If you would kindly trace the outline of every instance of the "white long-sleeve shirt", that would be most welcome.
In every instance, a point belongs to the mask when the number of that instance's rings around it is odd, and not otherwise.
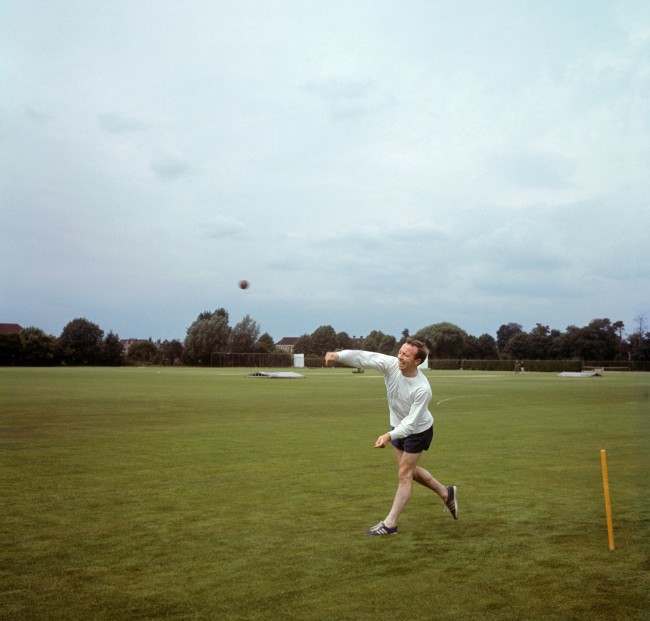
[[[413,434],[425,431],[433,425],[434,419],[428,409],[428,405],[432,397],[431,388],[427,378],[419,369],[415,377],[404,376],[399,368],[398,358],[378,353],[356,350],[344,350],[337,352],[339,362],[349,366],[375,369],[383,373],[387,392],[390,424],[394,429],[389,432],[392,440],[400,439]]]

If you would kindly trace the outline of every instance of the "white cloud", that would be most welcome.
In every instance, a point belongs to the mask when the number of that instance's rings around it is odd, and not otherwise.
[[[575,5],[442,5],[416,1],[405,11],[388,2],[316,5],[288,1],[269,11],[252,2],[196,2],[179,9],[174,3],[158,3],[154,23],[146,5],[118,1],[102,8],[76,3],[65,8],[26,2],[5,6],[0,26],[0,56],[10,84],[0,112],[0,191],[12,216],[0,233],[4,266],[23,275],[20,285],[7,285],[2,315],[56,332],[77,308],[88,309],[129,335],[179,336],[200,309],[224,305],[235,315],[250,312],[266,331],[296,334],[327,322],[357,335],[376,327],[395,333],[439,320],[452,320],[472,332],[492,331],[509,320],[567,325],[605,314],[628,321],[648,307],[649,267],[645,249],[649,218],[650,119],[648,115],[650,16],[647,3],[596,4],[583,11]],[[253,282],[245,297],[234,285],[244,276]],[[164,305],[171,312],[152,316],[146,306]],[[32,304],[33,291],[46,291],[43,305]],[[92,283],[112,283],[110,296]]]
[[[119,114],[109,113],[105,113],[98,116],[98,122],[100,127],[109,133],[118,134],[123,134],[132,132],[141,131],[147,128],[146,124],[139,120],[134,118],[124,116]]]
[[[151,162],[151,167],[158,177],[163,180],[173,181],[181,177],[185,176],[191,172],[191,168],[188,162],[182,159],[173,157],[163,157],[155,159]]]
[[[242,236],[246,230],[244,223],[234,218],[220,214],[215,214],[202,227],[206,236],[210,239],[219,240],[227,238],[238,237]]]

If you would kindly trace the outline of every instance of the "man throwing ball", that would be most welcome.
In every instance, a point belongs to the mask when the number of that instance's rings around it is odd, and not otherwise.
[[[357,350],[348,350],[325,353],[325,365],[332,366],[337,362],[349,366],[375,369],[383,373],[386,386],[391,430],[379,436],[374,443],[374,448],[382,448],[391,443],[394,447],[398,470],[398,486],[390,511],[384,520],[368,529],[368,535],[379,536],[396,534],[398,530],[397,523],[401,513],[411,496],[413,480],[430,489],[440,497],[454,519],[458,519],[457,486],[444,486],[425,469],[417,465],[421,452],[429,449],[433,436],[433,417],[427,408],[432,397],[431,388],[428,380],[418,367],[428,356],[427,347],[421,341],[410,338],[401,346],[397,357]]]

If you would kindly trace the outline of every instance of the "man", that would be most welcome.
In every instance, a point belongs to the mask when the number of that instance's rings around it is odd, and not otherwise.
[[[383,373],[387,392],[391,430],[379,436],[374,443],[374,448],[383,448],[390,443],[394,446],[398,470],[398,486],[390,511],[385,519],[369,529],[368,534],[373,536],[392,535],[398,532],[398,518],[411,496],[413,480],[430,489],[441,498],[454,519],[458,519],[457,486],[444,486],[418,464],[421,453],[429,448],[433,435],[433,417],[427,408],[432,396],[430,384],[425,376],[417,367],[429,355],[426,346],[420,341],[409,337],[399,350],[397,358],[377,353],[355,350],[347,350],[325,353],[325,365],[332,366],[338,362],[349,366],[375,369]]]

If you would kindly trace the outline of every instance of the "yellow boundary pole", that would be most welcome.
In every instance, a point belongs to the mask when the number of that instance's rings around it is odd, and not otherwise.
[[[602,473],[603,488],[608,536],[608,547],[611,552],[615,549],[612,520],[611,502],[610,497],[608,472],[607,459],[607,453],[605,449],[600,449],[601,474]]]

